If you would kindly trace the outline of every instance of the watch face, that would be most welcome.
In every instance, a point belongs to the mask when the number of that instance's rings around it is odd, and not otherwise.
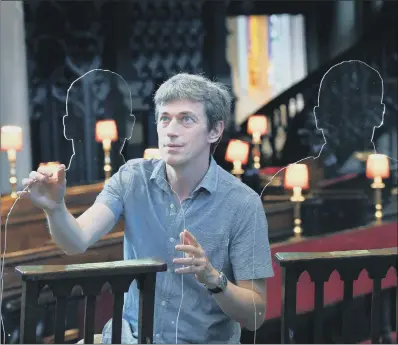
[[[220,275],[220,285],[222,286],[219,286],[223,289],[225,289],[225,288],[227,285],[228,281],[226,276],[222,273]]]

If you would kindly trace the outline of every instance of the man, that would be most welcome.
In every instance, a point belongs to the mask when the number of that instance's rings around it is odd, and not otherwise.
[[[162,257],[168,265],[168,271],[157,274],[154,323],[154,343],[240,343],[241,325],[250,330],[256,330],[264,321],[266,294],[265,279],[273,275],[266,220],[262,203],[258,194],[217,165],[210,153],[221,137],[230,113],[231,97],[222,86],[201,76],[185,74],[178,74],[161,85],[154,96],[161,160],[132,159],[120,168],[107,183],[93,205],[82,215],[76,219],[68,212],[63,201],[65,186],[64,167],[59,171],[56,178],[50,178],[44,169],[31,173],[25,184],[38,180],[27,195],[47,213],[50,230],[55,242],[68,254],[81,253],[111,230],[121,215],[125,220],[124,259],[152,257]],[[125,299],[123,318],[122,343],[137,343],[138,291],[134,281]],[[111,342],[111,321],[104,328],[102,342]]]

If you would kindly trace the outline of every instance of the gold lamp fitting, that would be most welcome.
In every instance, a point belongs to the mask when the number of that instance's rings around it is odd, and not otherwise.
[[[229,143],[226,152],[225,156],[225,160],[233,163],[233,168],[231,173],[239,179],[241,179],[241,175],[243,175],[244,171],[242,168],[242,165],[247,164],[249,153],[249,143],[240,140],[232,139]]]
[[[267,134],[268,130],[268,123],[266,115],[253,115],[249,117],[247,129],[247,133],[252,135],[252,143],[254,147],[252,151],[253,157],[253,167],[256,169],[260,169],[261,165],[260,164],[260,159],[261,151],[260,147],[262,142],[260,137]]]
[[[259,169],[261,168],[260,159],[260,146],[259,144],[255,144],[252,150],[253,160],[253,166],[255,169]]]
[[[11,187],[11,198],[16,198],[17,196],[17,192],[16,188],[17,184],[16,169],[16,150],[12,149],[11,149],[7,151],[7,154],[10,167],[10,176],[9,180]]]
[[[290,200],[295,203],[294,204],[294,225],[293,232],[296,238],[297,237],[301,237],[303,230],[301,224],[302,224],[301,215],[301,204],[305,199],[303,195],[302,194],[302,188],[300,187],[294,187],[293,190],[293,194]]]
[[[376,222],[381,222],[383,217],[382,191],[385,186],[383,179],[390,177],[390,169],[389,160],[388,156],[381,154],[370,154],[367,159],[366,164],[366,175],[369,179],[373,179],[373,183],[371,184],[371,188],[374,189],[374,198],[375,214],[375,218]]]
[[[96,141],[102,143],[104,154],[104,164],[105,180],[105,184],[111,176],[112,171],[111,160],[110,151],[111,153],[111,143],[118,139],[118,134],[115,120],[99,120],[96,124]]]
[[[11,198],[17,198],[17,187],[16,166],[17,152],[22,149],[22,128],[18,126],[10,126],[9,125],[1,127],[1,141],[0,145],[1,151],[6,151],[10,167],[10,176],[9,180],[11,187]]]
[[[242,162],[237,160],[236,159],[233,163],[233,168],[231,172],[231,173],[239,178],[243,175],[244,171],[242,168]]]
[[[104,157],[104,167],[105,177],[105,181],[108,181],[111,175],[112,170],[110,154],[111,148],[111,140],[109,139],[104,139],[102,145],[103,143]]]
[[[253,132],[252,137],[252,143],[256,145],[262,144],[261,143],[261,133],[256,131],[257,132]]]
[[[301,204],[305,199],[302,193],[303,189],[309,189],[309,176],[308,169],[307,165],[303,164],[292,164],[287,167],[285,175],[284,185],[285,189],[293,189],[293,195],[289,198],[294,204],[294,220],[293,231],[295,238],[301,238],[303,231],[302,227],[301,210]]]
[[[370,187],[374,189],[374,197],[375,213],[375,217],[376,221],[381,221],[383,217],[383,213],[382,194],[382,190],[385,186],[385,185],[382,181],[381,177],[375,177],[374,180]]]

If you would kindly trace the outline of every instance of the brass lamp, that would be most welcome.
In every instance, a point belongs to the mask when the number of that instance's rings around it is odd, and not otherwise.
[[[96,124],[96,142],[102,142],[103,146],[104,154],[104,160],[105,182],[109,180],[112,171],[110,154],[111,148],[111,142],[118,140],[118,134],[115,120],[99,120]]]
[[[294,228],[293,230],[295,237],[301,237],[302,231],[301,208],[301,204],[305,199],[301,191],[309,188],[309,176],[308,169],[307,165],[303,164],[292,164],[287,167],[285,174],[284,185],[285,189],[289,190],[293,190],[293,194],[290,199],[294,204]]]
[[[261,136],[267,134],[268,130],[268,126],[267,117],[263,115],[253,115],[249,117],[248,124],[247,133],[252,135],[252,144],[254,144],[253,154],[253,158],[254,162],[253,167],[256,169],[260,169],[260,154]]]
[[[161,159],[160,150],[156,148],[146,148],[144,152],[143,158],[147,160],[152,159]]]
[[[241,179],[241,176],[244,172],[241,165],[247,164],[249,153],[249,143],[240,140],[232,139],[228,144],[225,156],[225,160],[233,163],[233,170],[230,172],[238,178]]]
[[[371,186],[374,190],[374,194],[375,214],[376,221],[381,221],[383,216],[382,197],[382,189],[386,186],[382,181],[390,176],[390,168],[389,159],[387,155],[381,154],[372,154],[368,156],[366,167],[366,175],[368,179],[373,179]]]
[[[53,173],[55,173],[57,171],[59,166],[60,166],[60,162],[54,161],[56,162],[44,162],[39,164],[40,167],[45,167]]]
[[[2,151],[6,151],[8,156],[8,160],[10,165],[10,176],[9,180],[11,187],[11,197],[15,199],[17,197],[16,188],[17,183],[16,170],[16,153],[22,149],[22,141],[23,143],[22,134],[22,128],[18,126],[3,126],[1,129],[1,142],[0,146]]]

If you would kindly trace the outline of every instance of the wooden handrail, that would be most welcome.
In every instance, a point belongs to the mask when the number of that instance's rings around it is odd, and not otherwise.
[[[367,250],[336,251],[332,252],[279,252],[274,255],[281,267],[289,267],[303,263],[313,262],[316,261],[320,265],[331,262],[335,262],[335,263],[349,260],[351,262],[370,258],[374,259],[383,258],[387,258],[391,259],[391,263],[395,263],[393,259],[397,257],[398,247],[390,248]]]
[[[78,264],[68,265],[40,265],[34,266],[29,265],[16,267],[16,269],[21,275],[23,280],[33,279],[36,281],[47,280],[70,279],[84,278],[96,276],[114,276],[131,274],[133,275],[147,273],[154,273],[164,271],[167,269],[166,265],[163,261],[150,259],[138,259],[134,260],[126,260],[111,262]]]
[[[139,260],[127,260],[111,262],[78,264],[70,265],[51,265],[19,266],[15,268],[22,278],[22,302],[20,326],[21,332],[20,343],[36,343],[36,328],[39,294],[46,285],[52,292],[56,300],[54,343],[63,343],[65,335],[65,321],[68,298],[71,294],[72,289],[76,286],[80,286],[86,299],[86,305],[84,333],[84,343],[92,343],[94,338],[94,319],[96,298],[100,294],[105,283],[109,283],[114,297],[112,328],[112,343],[121,343],[122,323],[122,314],[124,295],[128,290],[133,280],[137,280],[137,286],[140,291],[140,306],[138,318],[139,322],[138,333],[138,343],[153,343],[153,323],[156,277],[157,272],[167,271],[167,265],[162,261],[154,259],[141,259]]]

